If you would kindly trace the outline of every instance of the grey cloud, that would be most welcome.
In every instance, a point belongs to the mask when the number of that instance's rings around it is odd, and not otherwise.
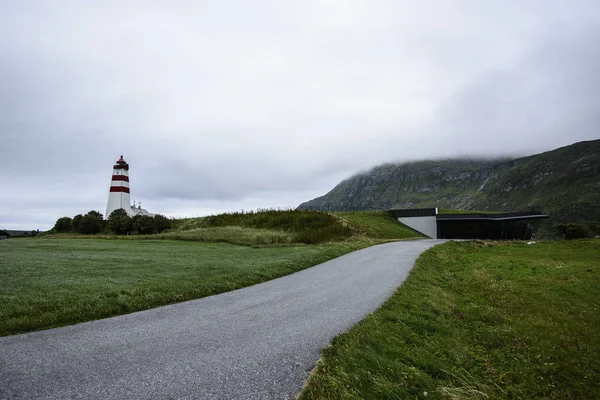
[[[462,147],[470,153],[492,156],[499,153],[523,155],[554,148],[581,140],[597,139],[600,135],[597,128],[600,120],[597,110],[600,105],[600,79],[595,72],[600,68],[600,52],[595,45],[600,39],[600,31],[596,25],[584,27],[564,26],[551,26],[543,40],[516,64],[510,68],[499,69],[488,71],[469,83],[439,109],[435,132],[441,143],[448,146],[460,138]]]
[[[177,159],[163,158],[160,165],[144,167],[144,165],[139,166],[139,172],[132,172],[132,184],[135,182],[141,196],[153,200],[169,198],[204,201],[208,200],[239,201],[254,195],[266,196],[280,192],[303,192],[315,187],[326,185],[333,179],[340,179],[344,176],[330,166],[318,168],[318,162],[313,166],[304,165],[299,169],[283,161],[279,163],[269,160],[264,154],[256,154],[252,153],[232,157],[210,158],[202,160],[194,165]],[[155,179],[156,176],[163,176],[160,180]],[[351,173],[352,169],[347,169],[347,173]]]

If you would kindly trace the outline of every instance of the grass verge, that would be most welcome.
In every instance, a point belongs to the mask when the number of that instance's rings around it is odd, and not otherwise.
[[[0,241],[0,336],[60,326],[113,316],[207,296],[248,286],[292,273],[367,246],[367,243],[348,243],[321,245],[253,248],[225,244],[159,240],[53,239],[14,239]]]
[[[532,245],[517,243],[451,242],[426,251],[418,260],[408,279],[382,307],[346,333],[335,338],[331,346],[324,350],[322,359],[299,399],[403,399],[407,398],[454,399],[522,398],[527,399],[572,399],[597,398],[600,391],[600,250],[600,240],[545,242]]]

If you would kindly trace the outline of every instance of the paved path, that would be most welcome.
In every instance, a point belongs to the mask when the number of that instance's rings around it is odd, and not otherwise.
[[[76,399],[290,399],[298,393],[324,347],[337,335],[344,332],[387,299],[406,277],[418,255],[442,240],[424,240],[385,244],[358,251],[288,276],[236,291],[132,314],[34,333],[0,338],[0,398]]]

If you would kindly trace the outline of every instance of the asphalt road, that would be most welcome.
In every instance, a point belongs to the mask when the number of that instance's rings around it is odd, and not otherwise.
[[[0,398],[63,399],[290,399],[299,393],[306,378],[320,356],[320,351],[337,335],[345,331],[383,303],[405,279],[418,255],[442,240],[422,240],[384,244],[358,251],[291,275],[247,288],[201,299],[122,316],[39,332],[0,338]]]

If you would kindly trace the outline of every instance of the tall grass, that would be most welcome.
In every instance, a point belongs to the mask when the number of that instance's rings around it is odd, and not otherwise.
[[[275,230],[289,233],[292,242],[310,244],[346,239],[352,235],[352,229],[342,221],[330,214],[323,212],[300,210],[259,210],[257,211],[224,213],[203,218],[198,221],[199,227],[208,228],[234,226],[246,228]]]
[[[218,243],[227,243],[248,246],[267,246],[290,245],[297,243],[294,236],[288,232],[266,229],[262,229],[246,228],[238,226],[225,226],[221,227],[199,228],[181,231],[172,231],[150,236],[147,239],[173,240],[177,240]]]

